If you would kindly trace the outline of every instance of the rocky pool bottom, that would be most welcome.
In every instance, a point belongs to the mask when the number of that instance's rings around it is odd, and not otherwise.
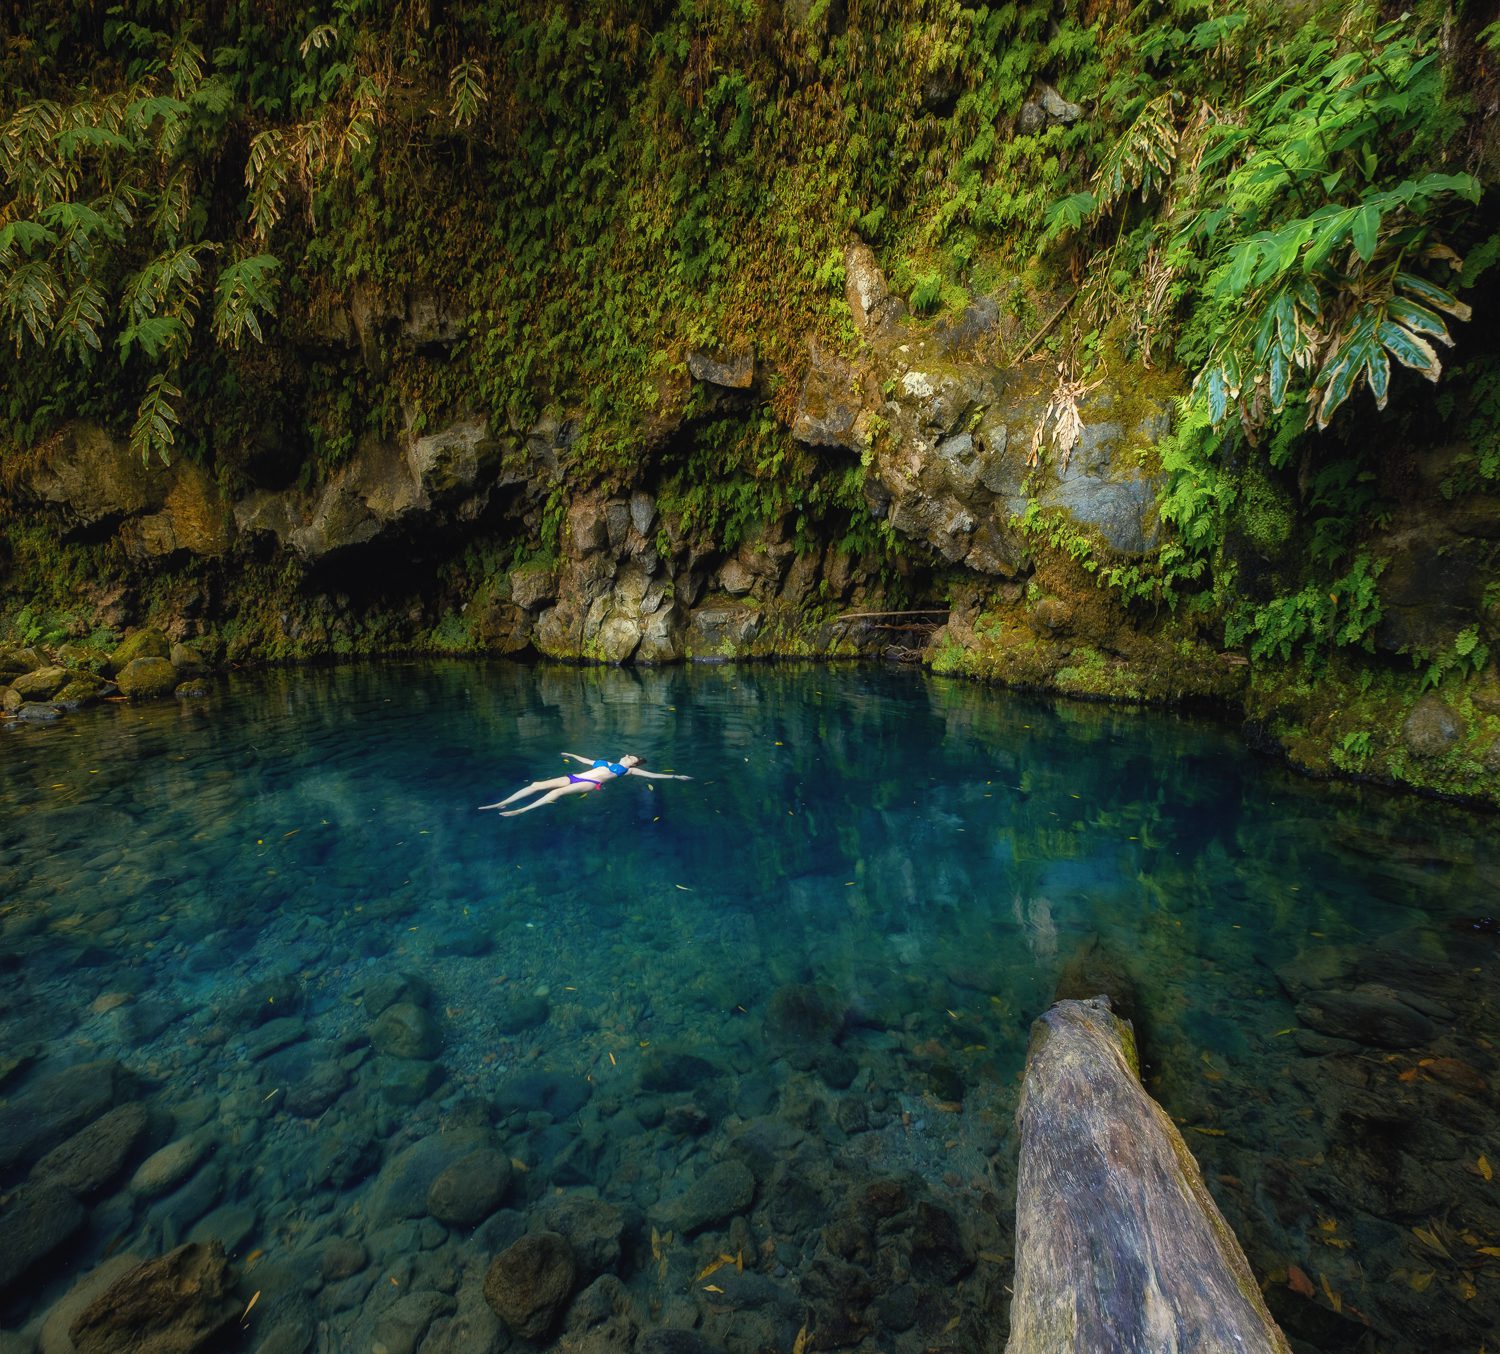
[[[992,1350],[1006,1332],[1017,1145],[1012,1123],[1029,1022],[1056,996],[1110,991],[1137,1025],[1147,1086],[1179,1123],[1293,1343],[1303,1350],[1478,1350],[1500,1323],[1496,976],[1500,861],[1492,822],[1432,805],[1307,785],[1245,755],[1229,732],[1157,714],[1053,704],[931,678],[859,669],[576,670],[451,663],[275,674],[237,680],[210,702],[82,712],[59,726],[6,728],[0,753],[0,974],[0,1354],[120,1349],[132,1321],[165,1327],[144,1347],[486,1354],[515,1344],[608,1351]],[[572,751],[613,756],[635,748],[693,784],[626,784],[507,823],[472,810]]]

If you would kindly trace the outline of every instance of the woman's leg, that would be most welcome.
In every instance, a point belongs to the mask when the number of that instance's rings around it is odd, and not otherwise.
[[[496,803],[479,806],[480,810],[500,808],[513,802],[527,795],[543,791],[555,789],[570,784],[569,779],[566,776],[531,782],[531,783]]]
[[[591,784],[564,781],[561,785],[522,807],[508,810],[501,810],[500,816],[514,816],[553,802],[570,794],[589,794],[598,786]]]

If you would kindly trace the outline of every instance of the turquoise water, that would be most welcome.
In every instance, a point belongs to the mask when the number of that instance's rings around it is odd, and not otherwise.
[[[1495,986],[1500,860],[1493,822],[1430,803],[1302,782],[1247,753],[1232,730],[1169,715],[1045,701],[885,669],[724,667],[639,671],[427,663],[236,677],[207,703],[86,711],[49,728],[0,728],[0,1189],[40,1180],[35,1158],[120,1103],[146,1108],[105,1177],[74,1188],[83,1207],[0,1296],[0,1330],[29,1330],[99,1264],[215,1237],[227,1244],[244,1301],[262,1294],[232,1347],[453,1351],[502,1347],[480,1290],[489,1260],[530,1226],[562,1231],[581,1258],[575,1291],[608,1274],[539,1338],[610,1330],[615,1346],[657,1328],[689,1329],[730,1354],[792,1344],[806,1325],[810,1348],[998,1348],[1005,1323],[1017,1143],[1011,1125],[1030,1023],[1057,995],[1109,989],[1138,1025],[1146,1083],[1183,1129],[1281,1320],[1301,1349],[1478,1350],[1500,1318],[1500,1201]],[[530,779],[563,773],[562,750],[600,757],[636,752],[692,782],[624,782],[512,820],[474,811]],[[436,1205],[432,1181],[479,1149],[509,1181],[485,1187],[472,1161],[442,1186],[463,1198]],[[106,1091],[84,1106],[62,1073],[80,1063]]]

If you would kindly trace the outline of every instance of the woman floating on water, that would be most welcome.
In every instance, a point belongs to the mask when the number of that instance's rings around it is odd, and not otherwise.
[[[555,801],[567,795],[595,791],[612,780],[630,775],[651,779],[689,780],[687,775],[651,772],[642,769],[642,759],[634,755],[623,755],[618,763],[601,760],[593,760],[571,753],[562,753],[563,757],[580,763],[591,768],[583,773],[535,781],[497,803],[481,806],[480,810],[499,809],[502,816],[513,816]],[[540,797],[518,808],[505,810],[506,805],[533,793],[539,793]]]

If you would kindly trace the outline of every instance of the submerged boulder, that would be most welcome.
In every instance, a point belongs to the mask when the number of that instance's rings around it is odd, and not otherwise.
[[[84,1310],[68,1331],[78,1354],[191,1354],[215,1347],[215,1339],[235,1319],[240,1304],[231,1291],[229,1269],[221,1243],[214,1241],[206,1244],[190,1243],[126,1272]]]
[[[485,1278],[484,1295],[491,1307],[513,1333],[522,1339],[537,1340],[551,1328],[572,1290],[576,1275],[575,1260],[566,1239],[554,1232],[538,1232],[523,1237],[494,1259]]]

